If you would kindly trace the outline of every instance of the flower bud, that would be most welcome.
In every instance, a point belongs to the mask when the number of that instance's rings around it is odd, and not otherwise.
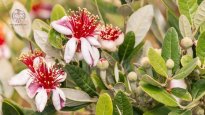
[[[98,61],[97,66],[98,68],[102,70],[106,70],[109,66],[109,63],[106,59],[102,58]]]
[[[186,49],[191,47],[193,44],[193,42],[191,38],[187,37],[186,37],[182,39],[181,42],[182,47]]]
[[[132,71],[132,72],[129,73],[128,76],[127,76],[129,81],[136,81],[137,79],[137,74],[136,73]]]
[[[148,57],[144,57],[141,59],[141,64],[143,68],[144,66],[145,70],[146,68],[150,68],[151,67]]]
[[[168,69],[172,69],[174,66],[174,61],[172,59],[168,59],[166,62],[166,65]]]

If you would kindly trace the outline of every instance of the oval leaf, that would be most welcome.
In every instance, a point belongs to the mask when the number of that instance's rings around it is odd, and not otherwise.
[[[171,91],[172,94],[181,99],[187,101],[191,101],[192,100],[192,96],[191,95],[186,89],[180,88],[172,88]]]
[[[178,71],[177,72],[173,77],[173,79],[183,79],[189,75],[196,67],[197,66],[198,58],[196,58],[194,59],[183,67]]]
[[[146,93],[157,101],[164,104],[168,106],[174,106],[172,107],[178,106],[177,102],[167,91],[162,88],[160,88],[156,86],[151,85],[144,83],[141,82],[140,85],[143,91],[147,92]]]
[[[60,33],[57,32],[53,29],[52,28],[49,32],[49,39],[48,37],[49,42],[52,46],[56,48],[61,49],[63,46],[62,41],[63,43],[63,38],[62,38]]]
[[[13,28],[16,33],[21,37],[29,39],[28,38],[31,32],[31,19],[29,14],[25,8],[20,2],[16,1],[15,1],[12,8],[10,12],[11,22]]]
[[[183,37],[188,37],[193,39],[192,34],[191,26],[189,22],[189,21],[185,15],[181,15],[179,19],[179,28]]]
[[[24,115],[21,109],[15,104],[8,100],[4,100],[2,104],[2,111],[4,115]]]
[[[165,61],[169,60],[167,59],[172,59],[174,61],[174,65],[175,65],[173,69],[174,73],[177,70],[180,64],[180,50],[178,38],[178,35],[175,29],[173,27],[169,29],[166,34],[164,40],[162,47],[162,54],[161,54]]]
[[[192,23],[192,19],[196,10],[197,10],[198,4],[197,5],[197,0],[178,0],[178,4],[180,13],[186,16],[191,23]]]
[[[151,5],[147,5],[143,7],[138,10],[131,15],[127,22],[126,32],[133,31],[135,34],[135,46],[136,46],[142,41],[146,34],[149,30],[152,23],[152,20],[154,15],[153,6]]]
[[[96,100],[90,97],[86,92],[79,90],[72,89],[68,88],[61,88],[65,95],[65,97],[69,99],[74,101],[85,102],[96,102]]]
[[[165,77],[169,76],[167,74],[167,70],[165,62],[163,58],[152,48],[150,48],[148,52],[148,56],[150,63],[155,70],[156,72]]]
[[[101,94],[98,100],[96,107],[96,115],[112,115],[113,111],[113,107],[111,97],[106,93],[102,93],[104,94]]]
[[[49,32],[50,28],[50,26],[46,23],[39,19],[35,19],[32,24],[32,29],[35,30],[39,30]]]
[[[92,81],[92,80],[88,74],[89,73],[87,73],[82,69],[76,66],[72,65],[66,65],[65,68],[65,70],[70,76],[73,80],[78,86],[79,87],[84,91],[88,93],[91,96],[96,96],[97,94],[94,84]]]
[[[131,31],[129,32],[125,35],[125,37],[124,41],[122,45],[120,45],[118,53],[119,59],[121,61],[128,58],[132,51],[134,47],[135,41],[135,36],[134,32]]]
[[[162,86],[164,84],[162,84],[154,79],[154,78],[146,74],[144,75],[143,75],[141,80],[152,85],[157,86]]]
[[[50,20],[51,18],[51,22],[55,20],[57,20],[61,18],[66,15],[65,9],[59,4],[56,4],[53,8],[52,10]]]
[[[48,34],[46,32],[38,30],[34,30],[34,39],[36,43],[41,49],[41,50],[47,54],[48,55],[56,58],[60,58],[61,56],[60,50],[58,50],[54,48],[49,44],[48,39]]]
[[[131,104],[128,98],[122,91],[118,91],[118,92],[114,98],[114,115],[133,115],[133,109]]]
[[[205,1],[202,1],[202,2],[197,9],[197,10],[194,16],[194,24],[196,29],[198,29],[205,20]]]

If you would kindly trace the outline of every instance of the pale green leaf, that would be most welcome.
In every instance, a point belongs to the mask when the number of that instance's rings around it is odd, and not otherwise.
[[[112,115],[113,111],[113,107],[111,97],[106,93],[102,93],[104,94],[101,94],[98,100],[96,107],[96,115]]]
[[[53,8],[51,13],[51,17],[50,18],[51,22],[55,20],[57,20],[61,18],[66,15],[66,11],[65,10],[60,4],[56,4]]]
[[[179,28],[183,37],[188,37],[193,39],[191,27],[191,25],[189,21],[185,15],[181,15],[179,19]]]
[[[195,101],[200,99],[201,98],[205,95],[205,79],[201,79],[199,80],[193,84],[192,91],[191,89],[192,96]]]
[[[148,52],[148,56],[150,63],[155,70],[156,72],[165,77],[169,76],[167,74],[167,69],[164,59],[152,48],[150,48]]]
[[[152,85],[157,86],[162,86],[164,84],[162,84],[156,80],[152,77],[146,74],[144,75],[143,75],[141,80]]]
[[[140,86],[144,92],[145,92],[154,99],[159,102],[164,104],[168,106],[174,106],[172,107],[178,106],[178,104],[174,97],[171,96],[165,89],[161,88],[159,88],[159,87],[144,83],[143,84],[141,81]]]
[[[205,1],[203,1],[199,6],[197,9],[197,10],[194,16],[194,24],[196,29],[198,29],[205,20]]]
[[[174,62],[174,66],[173,70],[174,72],[179,68],[180,62],[180,49],[179,44],[178,35],[175,29],[173,27],[169,29],[166,34],[164,40],[162,47],[162,54],[161,54],[165,61],[169,60],[167,59],[172,59]]]
[[[179,9],[180,13],[184,15],[188,18],[191,23],[192,23],[192,19],[196,10],[197,10],[198,4],[197,5],[197,0],[178,0]]]
[[[134,12],[129,18],[127,22],[126,31],[127,34],[129,31],[133,31],[135,34],[135,46],[136,46],[142,41],[149,30],[152,23],[152,20],[154,15],[153,6],[151,5],[147,5],[143,7]]]
[[[197,66],[198,58],[196,58],[194,59],[187,64],[178,71],[177,72],[173,77],[173,79],[183,79],[189,75],[196,67]]]
[[[183,57],[182,55],[181,62],[182,66],[184,66],[188,64],[189,62],[193,60],[193,58],[189,55],[184,55]]]

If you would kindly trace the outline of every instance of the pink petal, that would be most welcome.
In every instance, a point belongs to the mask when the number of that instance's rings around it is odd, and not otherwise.
[[[115,44],[118,46],[122,44],[124,40],[124,34],[123,33],[119,35],[119,37],[115,40]]]
[[[93,52],[94,65],[95,66],[96,66],[98,61],[99,61],[100,55],[99,51],[96,47],[92,47],[94,54]]]
[[[35,98],[35,103],[38,111],[41,112],[43,111],[46,105],[48,97],[47,94],[46,90],[44,88],[40,88],[38,91],[38,92]]]
[[[57,88],[53,90],[53,94],[52,98],[53,104],[56,110],[59,110],[65,106],[65,103],[66,99],[64,94],[62,90],[58,88]]]
[[[117,49],[115,42],[111,40],[103,40],[101,39],[100,41],[102,48],[112,52],[115,52]]]
[[[51,24],[51,25],[57,32],[67,35],[72,35],[72,32],[69,27],[70,25],[68,21],[68,17],[66,16],[65,16],[60,19],[56,21],[53,21]]]
[[[81,49],[83,57],[88,64],[92,66],[94,65],[94,59],[93,55],[94,53],[92,48],[90,44],[85,38],[81,38]]]
[[[66,79],[67,75],[65,72],[63,75],[61,75],[57,78],[58,82],[62,82]]]
[[[97,38],[93,37],[87,37],[86,39],[88,40],[90,44],[96,47],[101,47],[100,43],[98,42]]]
[[[26,90],[29,97],[32,98],[35,96],[39,88],[41,88],[39,84],[32,81],[34,80],[31,78],[30,78],[27,83],[26,86]]]
[[[12,80],[9,81],[9,85],[25,85],[26,84],[30,77],[30,70],[29,69],[25,69],[23,70],[19,73],[10,79]]]
[[[67,63],[69,63],[72,59],[73,58],[77,48],[77,39],[75,38],[71,38],[66,44],[65,50],[64,59],[66,62]]]
[[[187,87],[187,86],[184,80],[174,80],[174,79],[170,81],[170,88],[176,88],[177,87],[186,89]]]

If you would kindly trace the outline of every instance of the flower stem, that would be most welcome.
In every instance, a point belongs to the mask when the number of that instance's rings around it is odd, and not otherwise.
[[[97,0],[95,0],[95,4],[97,9],[98,14],[100,18],[103,22],[104,24],[105,22],[102,16],[98,6]]]

